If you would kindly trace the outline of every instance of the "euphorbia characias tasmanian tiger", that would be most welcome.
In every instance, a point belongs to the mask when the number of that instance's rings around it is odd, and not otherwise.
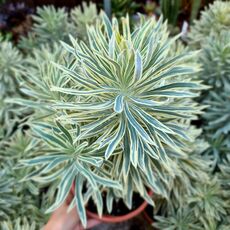
[[[92,185],[86,193],[82,195],[82,183],[95,184],[97,191],[106,191],[106,203],[108,211],[112,210],[113,199],[122,198],[128,207],[132,208],[132,200],[133,192],[137,192],[152,205],[153,201],[146,191],[153,190],[155,194],[166,195],[165,188],[167,184],[167,173],[174,173],[170,164],[177,157],[186,157],[185,149],[188,142],[192,141],[187,131],[192,120],[201,112],[201,107],[193,100],[204,86],[194,78],[199,69],[197,65],[189,62],[198,52],[185,52],[173,55],[170,46],[180,37],[168,38],[167,24],[162,22],[162,17],[157,21],[153,18],[147,19],[140,16],[140,23],[132,32],[130,28],[128,17],[122,19],[122,27],[120,31],[117,19],[113,18],[111,22],[103,12],[95,27],[88,27],[89,46],[71,37],[72,46],[62,42],[63,46],[69,54],[66,64],[62,65],[56,63],[55,66],[62,72],[60,81],[61,85],[52,85],[49,91],[56,91],[62,95],[56,100],[45,100],[56,113],[55,120],[60,120],[51,126],[43,123],[35,127],[36,133],[45,140],[52,150],[40,158],[24,161],[26,165],[42,165],[50,163],[53,172],[63,169],[62,174],[53,175],[52,180],[57,180],[60,175],[65,175],[66,180],[76,181],[76,195],[75,199],[81,219],[86,224],[84,205],[91,195],[94,199],[101,215],[102,213],[102,203],[98,193],[93,193]],[[63,198],[69,191],[71,183],[62,180],[58,188]],[[71,154],[71,168],[65,168],[70,160],[65,158],[67,154]],[[64,199],[59,199],[54,207],[58,207]],[[80,132],[76,135],[76,127],[80,127]],[[28,87],[27,91],[36,89]],[[110,181],[116,183],[108,186]],[[58,151],[58,145],[62,150]]]

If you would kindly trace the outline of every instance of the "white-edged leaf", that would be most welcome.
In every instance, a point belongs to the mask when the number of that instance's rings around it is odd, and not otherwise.
[[[87,225],[87,222],[85,206],[82,194],[83,181],[84,181],[81,175],[78,175],[76,179],[75,186],[75,198],[77,210],[82,224],[85,229]]]
[[[59,207],[61,206],[61,205],[66,199],[69,194],[69,192],[73,183],[73,181],[76,175],[75,172],[75,170],[72,164],[71,166],[69,166],[62,177],[60,184],[58,186],[58,191],[55,202],[46,212],[47,213],[53,212],[55,210]]]
[[[130,111],[127,104],[125,106],[125,113],[128,120],[133,127],[143,140],[151,144],[155,144],[154,143],[150,137],[147,133],[143,128],[137,121],[133,116]]]
[[[114,111],[117,113],[121,113],[123,111],[124,107],[124,96],[123,95],[119,95],[115,98],[114,107]]]
[[[125,133],[126,125],[123,118],[122,120],[121,118],[119,126],[116,133],[109,144],[105,152],[105,158],[108,159],[112,154],[116,148],[119,144]]]
[[[139,51],[136,51],[135,56],[135,66],[134,77],[137,82],[140,78],[141,80],[143,68],[142,63],[142,59],[141,55]]]

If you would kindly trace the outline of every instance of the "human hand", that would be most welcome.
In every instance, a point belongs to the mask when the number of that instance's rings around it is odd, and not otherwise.
[[[68,208],[68,205],[71,199],[72,199],[70,194],[65,203],[56,210],[54,212],[51,216],[48,222],[43,229],[44,230],[82,230],[84,229],[82,225],[81,224],[80,219],[77,213],[76,208],[74,208],[69,212],[67,212]],[[87,229],[91,228],[101,223],[99,222],[101,221],[94,219],[88,219],[87,224]]]

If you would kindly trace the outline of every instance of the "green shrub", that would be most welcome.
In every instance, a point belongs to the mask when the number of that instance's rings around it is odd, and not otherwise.
[[[32,16],[33,22],[32,28],[27,37],[21,37],[20,41],[18,46],[25,52],[31,52],[32,49],[41,47],[41,45],[49,45],[50,47],[61,40],[64,41],[69,42],[69,34],[74,36],[81,40],[87,41],[87,25],[92,25],[96,24],[96,19],[100,17],[98,17],[97,9],[95,4],[90,2],[89,4],[83,1],[82,6],[75,7],[75,8],[71,10],[70,14],[63,8],[57,8],[57,10],[54,6],[50,6],[38,7],[36,10],[36,14]]]
[[[37,229],[36,222],[32,222],[28,221],[25,217],[23,218],[18,218],[12,221],[6,221],[2,222],[2,225],[1,226],[3,230],[35,230]]]
[[[18,49],[14,47],[12,43],[8,41],[1,40],[0,43],[0,69],[1,67],[0,79],[1,95],[11,94],[17,90],[17,82],[16,78],[21,75],[22,75],[23,71],[23,58]]]
[[[210,35],[210,37],[206,38],[206,42],[202,46],[202,51],[200,57],[200,61],[202,65],[203,70],[201,74],[201,78],[205,81],[206,84],[211,86],[215,92],[221,92],[224,90],[229,91],[230,79],[229,80],[230,72],[230,31],[224,31],[220,33],[215,35]]]
[[[98,17],[97,8],[95,4],[91,2],[88,5],[85,1],[84,3],[83,1],[82,6],[75,7],[75,8],[71,10],[71,22],[73,23],[73,27],[74,33],[80,39],[85,41],[86,43],[87,39],[87,26],[94,25],[96,24],[96,20]]]
[[[195,185],[196,190],[194,191],[193,192],[192,196],[188,198],[188,202],[193,209],[195,214],[195,218],[199,219],[202,222],[205,229],[210,229],[209,225],[210,226],[217,226],[219,221],[220,224],[221,222],[224,217],[227,218],[227,214],[225,209],[226,207],[226,201],[224,200],[223,191],[221,188],[220,182],[215,177],[209,181],[205,183],[200,183]]]
[[[131,16],[136,13],[137,10],[140,5],[134,1],[130,0],[111,0],[111,2],[112,14],[116,17],[123,17],[127,15],[125,14],[129,14]]]
[[[203,69],[200,74],[200,79],[204,80],[205,84],[210,86],[210,89],[204,92],[200,98],[201,103],[208,107],[202,117],[202,127],[204,130],[204,135],[210,146],[205,153],[213,158],[213,168],[214,172],[219,163],[221,163],[230,149],[229,128],[229,106],[230,100],[229,96],[230,90],[230,84],[229,80],[230,72],[229,66],[230,60],[230,36],[228,29],[230,25],[230,18],[228,18],[229,14],[230,6],[229,2],[224,2],[216,1],[207,9],[202,14],[200,21],[197,21],[191,29],[190,35],[192,48],[194,48],[193,43],[199,44],[201,51],[199,59]]]
[[[31,126],[36,136],[44,141],[47,146],[46,154],[41,151],[39,157],[26,160],[22,164],[33,166],[37,165],[41,170],[35,173],[33,180],[40,177],[39,181],[56,183],[58,188],[56,201],[48,211],[52,211],[61,205],[68,194],[74,181],[77,181],[75,195],[71,208],[76,202],[82,222],[86,225],[85,204],[91,196],[96,204],[99,215],[103,214],[101,191],[107,191],[107,211],[111,211],[114,198],[122,198],[128,207],[132,206],[133,192],[137,192],[152,205],[153,203],[147,192],[150,188],[157,194],[167,197],[167,175],[174,175],[173,162],[180,158],[188,158],[186,150],[190,142],[194,141],[188,132],[191,120],[201,113],[201,107],[193,100],[204,87],[192,77],[198,73],[199,67],[194,63],[190,63],[191,58],[196,56],[197,52],[187,52],[169,55],[171,45],[175,42],[176,38],[172,39],[168,38],[167,25],[162,23],[162,18],[157,22],[153,19],[141,22],[134,32],[130,31],[128,18],[122,18],[122,33],[119,29],[118,22],[115,17],[111,24],[106,16],[102,13],[100,22],[94,27],[88,29],[89,45],[71,38],[72,46],[62,43],[67,53],[61,64],[55,64],[59,69],[51,78],[56,80],[49,82],[44,88],[46,92],[44,97],[42,87],[44,79],[39,78],[40,84],[34,84],[28,80],[23,86],[29,89],[22,91],[35,98],[28,101],[17,100],[18,104],[31,105],[36,109],[50,110],[50,116],[33,121]],[[86,182],[87,193],[82,194],[82,189]],[[59,97],[48,96],[56,92]],[[47,64],[48,69],[52,69],[53,65]]]
[[[208,98],[205,102],[209,107],[206,112],[203,116],[206,122],[206,127],[207,133],[212,133],[214,139],[218,138],[222,135],[227,135],[230,131],[230,96],[227,92],[223,92],[223,93],[218,95],[218,94],[214,92],[210,92],[210,94]],[[229,87],[229,91],[230,93],[230,89]]]
[[[204,45],[206,40],[210,35],[214,34],[218,34],[223,31],[229,31],[230,29],[230,1],[225,1],[227,2],[217,0],[212,4],[211,4],[207,7],[205,9],[201,14],[201,18],[199,20],[195,20],[194,22],[194,26],[191,28],[191,32],[189,37],[190,39],[191,45],[195,45],[196,47],[200,47],[204,42]]]
[[[18,78],[22,76],[24,72],[23,64],[24,64],[23,58],[18,49],[14,47],[12,43],[8,41],[0,40],[0,67],[1,71],[0,76],[0,141],[3,139],[8,137],[13,131],[15,124],[20,120],[20,116],[22,113],[22,111],[19,111],[18,107],[5,103],[5,100],[10,97],[21,97],[19,90]]]
[[[155,216],[156,221],[154,224],[155,227],[159,229],[164,230],[168,229],[170,225],[170,229],[175,230],[185,230],[189,229],[194,230],[199,230],[203,229],[200,223],[196,218],[194,215],[193,211],[189,207],[185,206],[183,207],[178,208],[180,209],[173,209],[171,213],[167,216]]]
[[[203,153],[204,157],[208,157],[212,162],[210,165],[210,182],[203,183],[196,185],[196,191],[188,200],[193,207],[196,216],[202,223],[204,229],[229,229],[229,223],[228,219],[229,213],[229,187],[226,177],[228,170],[230,143],[229,135],[230,131],[229,126],[229,118],[230,89],[229,78],[230,48],[229,31],[230,21],[229,14],[230,6],[229,2],[216,1],[203,12],[199,21],[196,21],[189,36],[191,40],[191,48],[199,47],[201,50],[199,61],[203,69],[200,73],[199,78],[203,80],[211,88],[202,94],[199,100],[203,105],[208,106],[205,112],[201,117],[203,133],[203,138],[209,143],[209,147]]]
[[[28,51],[35,47],[39,47],[42,44],[47,44],[47,43],[51,45],[55,42],[59,42],[61,40],[68,40],[68,36],[71,31],[71,25],[68,18],[68,13],[64,10],[66,9],[62,8],[55,9],[54,6],[46,6],[42,7],[38,7],[36,10],[36,15],[33,15],[32,18],[34,22],[33,25],[32,30],[28,35],[28,37],[22,37],[19,43],[19,47],[26,51]]]
[[[0,192],[1,196],[0,205],[0,229],[10,229],[11,225],[19,228],[20,219],[27,222],[32,223],[37,227],[43,225],[45,221],[45,217],[40,210],[39,189],[32,180],[26,180],[26,176],[28,178],[32,170],[28,168],[20,168],[16,167],[19,161],[25,158],[32,157],[40,147],[39,142],[30,137],[30,134],[19,129],[11,138],[10,138],[2,143],[0,153],[1,164],[0,165],[1,172],[0,183]],[[15,222],[13,222],[17,219],[15,218],[20,218]],[[22,184],[22,179],[24,180]]]

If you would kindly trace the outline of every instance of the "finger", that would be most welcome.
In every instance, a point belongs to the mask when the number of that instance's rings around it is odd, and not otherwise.
[[[69,212],[68,212],[65,218],[63,229],[74,229],[74,227],[80,224],[80,221],[75,208],[74,208]]]
[[[102,221],[94,219],[90,219],[89,221],[88,219],[87,225],[87,229],[90,228],[91,228],[102,223],[100,222]]]
[[[75,195],[71,192],[70,192],[67,197],[65,202],[68,206],[70,204],[74,196]]]
[[[99,220],[93,219],[91,219],[87,221],[87,227],[85,228],[80,224],[77,226],[75,230],[83,230],[91,228],[100,224],[101,224],[101,221]]]

